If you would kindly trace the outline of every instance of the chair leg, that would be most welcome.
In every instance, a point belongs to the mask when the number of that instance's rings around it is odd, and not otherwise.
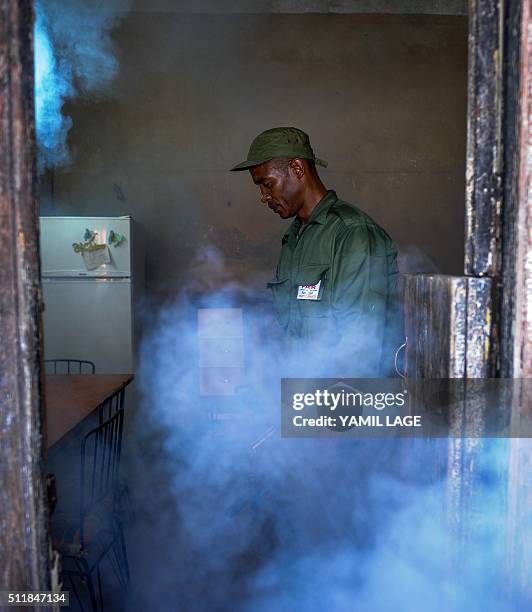
[[[112,546],[112,549],[110,559],[114,559],[113,569],[116,565],[117,576],[120,584],[126,593],[129,588],[129,580],[130,582],[127,554],[125,548],[125,544],[121,536],[121,532],[116,534],[116,539]]]
[[[81,599],[75,584],[74,578],[75,577],[69,574],[68,576],[77,601],[81,610],[84,612],[84,607]]]
[[[91,605],[93,612],[98,612],[98,606],[95,593],[94,586],[92,582],[92,576],[88,564],[85,559],[79,559],[79,563],[83,569],[83,573],[86,578],[90,598],[91,602]]]
[[[128,591],[130,582],[130,575],[129,568],[126,545],[121,520],[118,519],[113,522],[113,533],[114,541],[112,547],[121,577],[120,582],[126,592]]]
[[[121,587],[126,591],[126,586],[124,582],[124,579],[120,565],[119,554],[114,544],[112,548],[109,555],[109,561],[110,563],[116,578]]]
[[[120,525],[119,530],[119,545],[122,558],[123,562],[125,577],[126,591],[129,587],[130,583],[130,573],[125,540],[122,528]]]
[[[101,580],[101,575],[99,562],[96,569],[97,574],[98,588],[99,593],[100,603],[101,610],[103,610],[103,596]]]

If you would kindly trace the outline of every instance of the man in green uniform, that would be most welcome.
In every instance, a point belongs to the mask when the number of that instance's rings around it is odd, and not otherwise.
[[[326,189],[316,170],[316,164],[327,165],[315,157],[308,135],[295,127],[281,127],[268,130],[256,137],[252,143],[246,160],[231,170],[249,170],[254,183],[260,187],[261,200],[283,219],[295,217],[282,240],[281,253],[274,280],[270,283],[278,320],[284,331],[292,355],[299,364],[302,357],[313,375],[354,377],[391,375],[397,330],[396,288],[397,280],[396,248],[389,235],[365,213],[338,198],[334,191]]]

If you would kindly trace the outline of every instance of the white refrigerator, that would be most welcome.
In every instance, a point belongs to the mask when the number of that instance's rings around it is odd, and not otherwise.
[[[133,293],[139,289],[133,270],[141,269],[138,250],[132,248],[135,239],[131,217],[40,217],[41,270],[44,305],[44,347],[45,359],[85,359],[95,362],[96,373],[125,373],[134,371],[133,318]],[[115,237],[110,245],[109,237]],[[86,239],[92,235],[92,241]]]

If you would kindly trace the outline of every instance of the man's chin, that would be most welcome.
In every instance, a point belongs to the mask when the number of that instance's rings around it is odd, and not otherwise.
[[[277,214],[283,219],[288,219],[294,216],[296,216],[285,210],[282,210],[277,212]]]

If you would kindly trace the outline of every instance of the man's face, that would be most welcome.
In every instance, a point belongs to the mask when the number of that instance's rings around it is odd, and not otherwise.
[[[266,163],[250,168],[250,173],[255,184],[259,186],[261,194],[261,201],[266,204],[283,219],[289,218],[297,215],[303,204],[303,199],[301,196],[301,182],[291,166],[285,169],[279,168],[270,162],[264,162]]]

